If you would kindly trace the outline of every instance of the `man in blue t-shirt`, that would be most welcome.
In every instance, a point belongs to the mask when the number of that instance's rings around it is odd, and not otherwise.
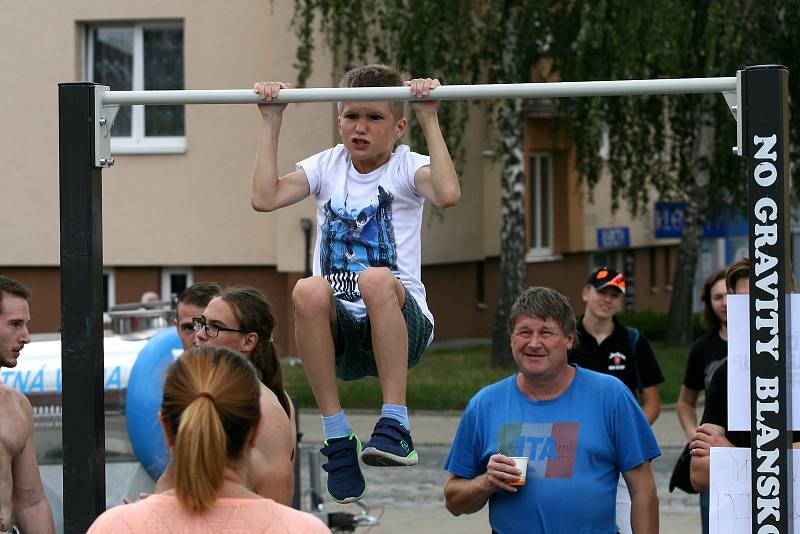
[[[661,454],[653,432],[630,391],[618,379],[567,364],[567,353],[576,341],[575,316],[567,298],[551,288],[531,287],[519,297],[512,308],[509,321],[512,354],[520,372],[484,388],[470,400],[459,426],[444,468],[452,474],[445,486],[446,507],[455,515],[477,512],[489,501],[490,526],[496,533],[616,533],[615,500],[618,476],[622,473],[631,494],[633,532],[658,532],[658,499],[650,461]],[[525,485],[513,485],[522,475],[512,457],[528,458]]]

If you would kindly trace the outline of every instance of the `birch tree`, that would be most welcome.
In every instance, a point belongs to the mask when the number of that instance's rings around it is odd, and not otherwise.
[[[677,344],[689,344],[692,334],[692,292],[701,244],[703,223],[713,218],[723,203],[742,210],[747,199],[744,161],[731,153],[736,139],[735,122],[721,95],[679,95],[667,96],[586,99],[564,103],[561,109],[576,145],[578,165],[582,180],[591,189],[599,181],[604,164],[609,169],[614,208],[624,201],[628,210],[636,216],[649,212],[652,198],[685,202],[687,207],[683,234],[678,251],[666,336]],[[747,65],[763,63],[795,63],[798,9],[796,0],[757,2],[746,0],[674,0],[659,2],[588,0],[561,3],[553,26],[555,67],[564,80],[633,79],[732,76]],[[607,163],[599,157],[600,140],[605,131],[610,147]],[[797,75],[793,77],[792,100],[797,102]],[[792,118],[792,137],[797,139],[797,120]],[[797,160],[796,147],[791,158]]]
[[[553,60],[551,73],[565,81],[573,81],[732,76],[738,68],[761,63],[781,63],[789,66],[791,103],[800,100],[800,9],[800,0],[614,0],[516,1],[508,0],[295,0],[295,30],[300,39],[297,66],[301,85],[311,71],[315,29],[319,28],[327,45],[343,63],[374,61],[389,62],[414,74],[440,76],[446,83],[527,82],[542,56]],[[574,143],[578,170],[590,200],[604,168],[610,174],[613,209],[625,208],[636,217],[650,212],[653,199],[683,201],[687,206],[683,237],[680,243],[670,305],[668,339],[683,344],[690,342],[692,291],[702,237],[702,226],[724,203],[741,209],[746,201],[744,161],[730,154],[736,138],[734,120],[720,95],[679,95],[560,100],[561,123]],[[523,115],[520,101],[504,101],[492,107],[499,136],[498,151],[501,164],[501,202],[500,287],[492,347],[494,365],[511,365],[506,322],[511,304],[525,286]],[[440,117],[451,148],[457,157],[468,111],[466,103],[452,102],[440,107]],[[789,138],[800,139],[800,116],[792,115]],[[800,152],[796,141],[791,146],[792,169],[796,167]],[[608,160],[599,157],[602,138],[609,142]],[[421,147],[421,136],[412,129],[412,139]]]

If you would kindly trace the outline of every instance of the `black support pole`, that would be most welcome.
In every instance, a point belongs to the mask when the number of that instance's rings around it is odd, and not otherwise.
[[[93,83],[59,83],[59,140],[61,305],[63,449],[63,491],[64,529],[66,534],[85,533],[96,517],[105,510],[104,409],[103,375],[102,212],[101,169],[94,167],[94,133],[95,111]]]
[[[785,67],[769,65],[746,68],[742,73],[743,137],[744,155],[747,159],[750,273],[749,312],[750,316],[752,532],[760,534],[787,534],[792,531],[791,505],[793,476],[788,454],[792,444],[791,393],[791,340],[789,295],[787,290],[791,279],[790,242],[790,225],[788,108],[788,71]]]

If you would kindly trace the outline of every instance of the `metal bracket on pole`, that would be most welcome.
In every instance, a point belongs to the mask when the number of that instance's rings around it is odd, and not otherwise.
[[[743,136],[742,132],[743,128],[742,120],[741,89],[741,71],[737,71],[736,82],[736,91],[723,91],[722,94],[728,106],[736,121],[737,127],[737,145],[731,148],[734,155],[743,156]]]
[[[103,86],[99,85],[94,87],[95,116],[97,119],[94,125],[95,141],[94,145],[95,147],[94,167],[108,167],[113,166],[114,160],[111,154],[111,131],[114,121],[119,110],[119,105],[103,105],[103,93],[110,90],[110,86]]]

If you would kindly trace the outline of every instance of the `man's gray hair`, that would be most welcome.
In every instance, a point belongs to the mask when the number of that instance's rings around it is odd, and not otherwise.
[[[551,319],[558,324],[566,336],[573,335],[577,342],[576,329],[576,318],[568,298],[554,289],[546,287],[528,287],[517,299],[511,309],[508,324],[508,329],[511,334],[520,315],[534,316],[544,320]]]

